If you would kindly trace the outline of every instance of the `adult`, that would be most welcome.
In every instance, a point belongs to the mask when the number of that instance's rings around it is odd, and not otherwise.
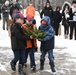
[[[60,6],[57,6],[55,12],[54,11],[53,22],[53,26],[55,31],[55,35],[58,35],[58,32],[60,24],[62,17],[60,11]]]
[[[63,8],[62,15],[62,24],[64,27],[64,34],[66,40],[68,38],[69,30],[69,12],[70,6],[67,4],[65,4]]]
[[[70,18],[69,23],[70,21],[70,37],[69,35],[71,41],[72,38],[73,40],[73,31],[75,28],[75,33],[74,37],[76,41],[76,1],[73,1],[72,3],[72,7],[71,7],[69,12]]]
[[[3,21],[3,30],[5,30],[5,21],[7,25],[6,28],[8,31],[8,22],[10,9],[9,6],[9,1],[6,1],[4,5],[3,4],[2,9]]]
[[[13,14],[15,11],[19,11],[19,9],[17,5],[17,2],[15,1],[13,1],[13,3],[10,8],[10,15],[12,19]]]
[[[44,16],[49,16],[51,20],[52,21],[53,19],[53,12],[54,14],[52,7],[49,2],[46,2],[46,5],[42,10],[40,14],[41,19],[42,18],[44,14]],[[52,22],[51,22],[51,23],[52,23]]]
[[[1,19],[1,6],[0,8],[0,21]]]
[[[35,9],[31,1],[29,4],[29,6],[27,6],[26,11],[26,16],[29,15],[33,16],[34,19],[35,15]]]

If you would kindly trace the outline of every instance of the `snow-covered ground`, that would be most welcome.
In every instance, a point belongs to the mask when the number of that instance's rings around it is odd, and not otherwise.
[[[70,40],[68,39],[64,39],[64,35],[63,31],[64,29],[62,25],[61,28],[61,35],[59,36],[55,36],[55,45],[54,54],[55,58],[56,68],[58,72],[58,74],[56,75],[75,75],[76,74],[76,66],[75,68],[76,60],[76,41],[74,39]],[[8,31],[6,30],[2,30],[2,19],[0,22],[0,71],[6,72],[8,74],[3,74],[6,75],[14,75],[9,73],[12,73],[7,71],[10,71],[10,67],[9,64],[13,57],[13,54],[11,48],[10,38],[8,34]],[[36,14],[35,18],[37,22],[37,28],[40,24],[40,18],[38,12],[36,12]],[[40,64],[39,63],[40,52],[39,52],[35,54],[37,59],[36,60],[36,64]],[[49,72],[50,71],[48,67],[43,71]],[[40,46],[40,42],[38,40],[37,44],[38,42],[38,48]],[[74,71],[75,73],[75,74],[73,73],[73,74],[69,72],[73,72]],[[71,66],[73,71],[70,71],[71,68]],[[0,75],[3,75],[1,72],[0,73]],[[61,74],[59,74],[60,71]],[[38,74],[36,75],[41,75],[39,74]],[[47,74],[47,75],[49,75],[51,74]],[[47,58],[46,61],[48,60]],[[46,75],[46,74],[42,74],[45,75]],[[60,63],[61,65],[59,65]],[[60,66],[60,68],[58,67]],[[65,68],[66,66],[67,68]],[[69,66],[70,68],[68,68]],[[73,69],[74,66],[74,70]]]

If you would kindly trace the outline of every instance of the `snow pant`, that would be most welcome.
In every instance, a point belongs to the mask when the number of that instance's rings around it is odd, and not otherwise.
[[[42,50],[41,52],[40,61],[44,61],[43,62],[44,65],[45,57],[45,56],[48,52],[49,63],[51,67],[55,67],[54,62],[53,49],[51,49],[47,51]]]
[[[13,50],[14,55],[14,59],[12,61],[16,66],[17,61],[19,61],[19,65],[20,64],[24,65],[25,61],[25,49],[21,50]]]
[[[8,31],[8,19],[10,18],[6,17],[3,17],[3,30],[5,30],[5,22],[6,24],[6,28]]]
[[[28,55],[29,53],[30,59],[30,64],[31,68],[34,66],[36,66],[35,62],[34,49],[35,48],[27,48],[25,51],[25,64],[27,61]]]
[[[70,40],[73,39],[73,34],[74,32],[73,32],[75,28],[75,31],[74,37],[76,41],[76,22],[72,22],[74,21],[70,22],[70,36],[69,34]]]

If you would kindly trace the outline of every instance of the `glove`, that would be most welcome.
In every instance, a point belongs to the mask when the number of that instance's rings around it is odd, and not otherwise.
[[[32,23],[32,24],[36,24],[36,20],[34,19]]]
[[[38,48],[34,48],[34,52],[37,52],[38,50]]]

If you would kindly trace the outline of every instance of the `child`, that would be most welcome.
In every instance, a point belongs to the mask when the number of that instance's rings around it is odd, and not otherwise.
[[[30,37],[24,35],[24,30],[22,26],[22,25],[24,22],[24,17],[22,13],[17,13],[13,16],[14,22],[11,26],[11,44],[14,55],[14,59],[12,60],[10,64],[11,64],[11,67],[13,71],[16,71],[16,65],[17,61],[19,61],[18,70],[21,75],[25,75],[27,74],[23,71],[23,67],[25,62],[25,41],[28,39],[32,39],[32,36],[28,36]]]
[[[30,64],[31,70],[35,71],[36,67],[34,54],[35,50],[36,48],[37,50],[37,46],[36,39],[28,39],[30,40],[26,40],[26,46],[25,55],[26,59],[25,57],[25,64],[27,61],[28,53],[30,56]],[[24,24],[23,25],[26,30],[27,28],[27,30],[32,32],[33,29],[37,27],[35,26],[37,25],[33,24],[33,19],[34,21],[33,16],[29,15],[27,15],[26,18],[26,23]]]
[[[44,65],[45,57],[46,53],[48,53],[49,63],[51,67],[52,72],[55,73],[56,72],[55,68],[54,59],[53,53],[54,45],[54,30],[52,26],[50,24],[50,18],[48,16],[44,16],[41,21],[41,25],[40,25],[39,29],[46,33],[46,35],[43,39],[39,39],[40,42],[41,40],[41,50],[40,63],[40,70],[43,70],[44,69]]]

